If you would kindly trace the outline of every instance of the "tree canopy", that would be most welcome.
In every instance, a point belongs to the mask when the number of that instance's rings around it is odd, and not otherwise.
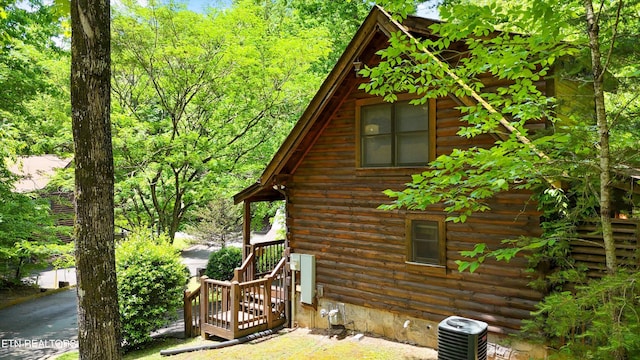
[[[48,52],[55,48],[52,38],[60,30],[51,6],[46,6],[40,1],[20,2],[3,0],[0,4],[0,49],[0,85],[4,90],[0,95],[0,115],[4,118],[8,118],[23,114],[27,111],[24,103],[46,89],[46,70],[42,64]]]
[[[230,195],[226,190],[257,176],[256,172],[268,159],[292,124],[292,116],[299,114],[311,91],[319,83],[319,76],[308,71],[312,62],[325,56],[329,49],[325,29],[304,29],[292,19],[268,12],[251,1],[240,1],[229,9],[213,10],[207,15],[190,12],[179,4],[139,6],[132,2],[116,13],[113,20],[114,38],[113,54],[114,124],[114,149],[117,174],[117,208],[129,226],[147,224],[173,236],[192,209],[204,206],[217,197]]]
[[[112,119],[116,176],[116,208],[118,225],[129,229],[142,223],[172,234],[187,221],[197,226],[204,209],[253,182],[296,120],[310,97],[342,51],[371,6],[365,1],[334,2],[278,1],[238,1],[200,13],[189,11],[183,2],[150,2],[143,5],[135,1],[124,1],[113,8],[113,90]],[[34,0],[25,2],[7,1],[0,4],[0,43],[3,48],[0,58],[0,84],[5,91],[0,95],[0,133],[3,143],[3,160],[18,155],[54,154],[67,157],[73,152],[69,95],[69,52],[68,2],[56,1],[52,4]],[[73,188],[72,169],[67,169],[49,184],[52,188],[69,191]],[[2,161],[0,169],[7,169]]]
[[[427,170],[415,175],[405,190],[385,192],[395,200],[382,208],[424,209],[434,204],[443,204],[450,215],[448,220],[463,222],[475,213],[490,210],[490,199],[498,193],[525,189],[531,191],[533,203],[541,207],[543,234],[540,238],[505,239],[501,248],[493,249],[482,243],[461,253],[470,261],[457,261],[460,271],[474,271],[489,257],[507,261],[526,252],[533,268],[543,259],[554,265],[542,283],[533,281],[532,286],[544,286],[543,290],[555,290],[539,305],[537,333],[550,337],[561,337],[563,351],[573,356],[622,359],[637,356],[639,338],[625,335],[637,321],[637,290],[633,283],[637,268],[619,269],[611,222],[613,216],[638,217],[638,199],[634,189],[640,164],[637,151],[640,135],[637,130],[640,101],[638,94],[638,49],[628,46],[640,38],[639,1],[524,1],[520,2],[451,0],[439,9],[444,22],[432,25],[433,37],[416,40],[409,32],[393,34],[388,49],[381,51],[382,63],[360,72],[371,79],[361,87],[392,102],[398,93],[406,92],[418,95],[417,103],[449,94],[460,99],[463,125],[457,135],[467,138],[489,133],[497,139],[492,146],[456,149],[431,161]],[[595,218],[602,236],[608,277],[584,283],[586,275],[571,258],[570,248],[577,223]],[[545,93],[535,84],[548,80],[571,95]],[[409,13],[401,0],[381,1],[402,18]],[[482,79],[487,77],[498,79],[502,85],[488,89]],[[568,281],[575,292],[565,291]],[[628,285],[611,287],[611,283]]]
[[[41,268],[44,260],[58,250],[52,230],[53,224],[48,203],[31,194],[16,193],[13,185],[17,177],[8,170],[8,164],[16,162],[17,155],[28,154],[35,139],[29,135],[37,133],[24,130],[35,126],[39,120],[32,112],[32,103],[42,97],[52,93],[50,85],[49,59],[58,55],[58,51],[51,37],[59,32],[60,28],[52,7],[40,1],[0,1],[0,89],[0,152],[0,258],[2,265],[0,272],[0,283],[3,285],[7,283],[16,284],[29,274],[30,270]]]

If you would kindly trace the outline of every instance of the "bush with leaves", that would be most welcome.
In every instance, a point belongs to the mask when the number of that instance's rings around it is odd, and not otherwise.
[[[160,328],[174,318],[183,301],[183,292],[190,273],[182,262],[178,251],[171,246],[169,238],[164,235],[154,238],[148,230],[137,230],[116,246],[116,266],[118,286],[118,293],[123,339],[127,348],[135,348],[151,340],[150,333]]]
[[[2,173],[4,169],[0,168],[0,287],[15,286],[21,284],[22,279],[34,271],[47,267],[47,260],[51,254],[50,246],[59,242],[54,235],[53,221],[50,214],[50,208],[46,200],[33,198],[24,194],[16,193],[11,190],[12,183]]]
[[[205,275],[212,279],[227,281],[233,278],[235,268],[240,266],[242,262],[242,250],[236,247],[224,247],[219,250],[211,253],[207,265],[205,272]]]
[[[567,291],[553,293],[538,304],[538,311],[534,313],[535,318],[526,322],[522,332],[539,336],[544,340],[551,339],[551,345],[557,349],[556,358],[609,359],[615,358],[636,359],[640,358],[640,271],[626,269],[599,279],[592,280],[585,285],[577,286],[574,292]]]

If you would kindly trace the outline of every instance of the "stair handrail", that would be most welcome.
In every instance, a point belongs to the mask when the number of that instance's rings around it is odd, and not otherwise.
[[[255,260],[254,262],[255,257],[254,252],[251,252],[243,262],[240,267],[234,269],[234,276],[232,281],[236,281],[240,283],[254,280],[255,268]]]
[[[282,256],[281,260],[278,263],[271,272],[265,277],[266,281],[266,289],[268,289],[269,296],[268,297],[268,303],[267,305],[270,310],[272,306],[272,295],[273,290],[272,286],[273,282],[279,275],[283,275],[280,281],[286,281],[286,276],[282,274],[287,260],[286,256]],[[277,319],[276,316],[281,316],[276,312],[272,311],[268,311],[267,318],[269,328],[272,328],[274,323]],[[281,284],[281,290],[276,294],[276,298],[282,302],[286,301],[287,294],[285,284]]]
[[[255,274],[254,278],[263,277],[270,274],[284,253],[285,249],[284,247],[285,243],[284,239],[270,241],[257,243],[251,246],[251,252],[255,254],[254,263],[255,261]]]
[[[200,293],[201,287],[200,284],[193,291],[186,290],[184,291],[183,306],[184,314],[185,336],[188,338],[200,335],[201,320],[200,311]]]
[[[286,263],[287,258],[284,256],[283,256],[276,266],[268,276],[270,277],[274,277],[276,276],[278,272],[280,272]]]

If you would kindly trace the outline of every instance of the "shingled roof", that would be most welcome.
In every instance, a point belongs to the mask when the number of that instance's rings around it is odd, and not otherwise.
[[[18,176],[19,180],[14,185],[15,191],[23,193],[36,191],[44,189],[51,179],[54,174],[56,169],[66,168],[71,163],[71,159],[62,159],[55,155],[47,155],[25,156],[19,157],[15,163],[9,165],[9,170]]]

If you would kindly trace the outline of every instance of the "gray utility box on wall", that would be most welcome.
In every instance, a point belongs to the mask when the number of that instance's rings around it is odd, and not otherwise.
[[[438,360],[487,360],[487,338],[488,326],[485,322],[455,316],[451,316],[440,322],[438,326]]]
[[[316,289],[315,256],[306,254],[291,253],[290,256],[291,269],[300,271],[300,291],[301,295],[300,298],[302,303],[309,304],[314,304],[314,301]]]

